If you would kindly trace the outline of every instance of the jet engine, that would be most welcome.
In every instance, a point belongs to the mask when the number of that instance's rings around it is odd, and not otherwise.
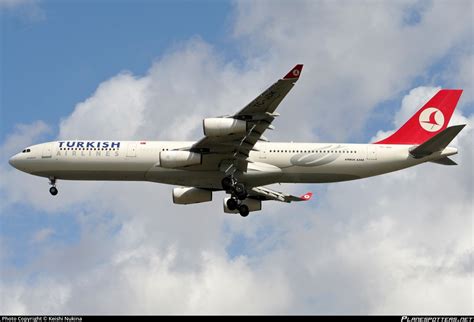
[[[247,198],[241,203],[247,205],[247,208],[248,206],[250,212],[256,211],[260,211],[262,208],[262,202],[259,200]],[[229,210],[229,208],[227,206],[227,200],[231,198],[227,197],[225,197],[223,202],[224,210],[225,213],[229,213],[236,214],[240,212],[237,210]]]
[[[191,204],[205,202],[212,201],[212,191],[193,187],[178,187],[173,189],[172,196],[173,194],[173,203],[178,204]]]
[[[247,129],[247,122],[245,121],[235,119],[231,118],[207,118],[203,120],[203,127],[204,135],[208,137],[216,137],[228,135],[233,134],[239,134],[246,133]]]
[[[200,153],[196,153],[187,151],[161,151],[159,156],[160,162],[160,166],[164,168],[176,168],[202,164],[202,156]]]

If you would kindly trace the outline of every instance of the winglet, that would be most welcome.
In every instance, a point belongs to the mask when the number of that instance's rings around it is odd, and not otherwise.
[[[300,197],[301,201],[308,201],[312,198],[313,194],[312,192],[309,192],[305,194]]]
[[[289,72],[288,73],[285,77],[283,77],[284,80],[289,79],[298,79],[302,71],[303,65],[304,64],[298,64]]]

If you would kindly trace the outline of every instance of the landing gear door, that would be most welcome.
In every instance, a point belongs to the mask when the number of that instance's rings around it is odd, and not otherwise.
[[[369,144],[367,148],[367,160],[377,160],[377,145],[375,144]]]
[[[52,153],[53,143],[48,143],[44,145],[42,153],[42,158],[52,158]]]

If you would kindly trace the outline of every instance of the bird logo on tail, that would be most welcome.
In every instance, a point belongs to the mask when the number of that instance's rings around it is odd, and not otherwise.
[[[445,119],[443,113],[438,109],[433,107],[429,107],[424,110],[420,113],[419,120],[421,127],[425,130],[429,132],[436,132],[438,131],[443,127]]]

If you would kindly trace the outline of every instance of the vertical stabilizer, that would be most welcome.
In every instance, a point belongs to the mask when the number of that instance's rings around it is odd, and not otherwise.
[[[377,144],[420,144],[428,140],[444,130],[445,130],[463,91],[459,89],[442,89],[436,94],[399,129],[393,134],[387,138],[374,143]]]

